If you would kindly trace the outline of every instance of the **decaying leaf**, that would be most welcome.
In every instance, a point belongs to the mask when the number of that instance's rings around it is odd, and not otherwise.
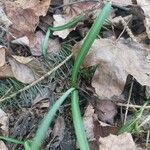
[[[6,62],[5,57],[5,48],[4,47],[0,45],[0,67],[4,66]]]
[[[110,134],[108,137],[100,138],[99,140],[100,144],[99,146],[99,150],[121,150],[119,149],[124,150],[136,150],[136,147],[134,142],[130,133],[123,133],[125,134],[118,135],[118,136]]]
[[[0,149],[3,150],[8,150],[8,149],[4,142],[2,141],[0,141]]]
[[[115,95],[118,96],[122,93],[128,74],[131,74],[141,85],[145,85],[150,86],[150,67],[149,50],[145,49],[142,45],[135,43],[134,43],[121,39],[117,42],[112,41],[114,40],[108,39],[98,39],[96,40],[95,40],[90,50],[90,51],[86,57],[84,63],[83,62],[83,67],[87,67],[95,65],[98,65],[97,70],[96,70],[92,80],[92,85],[95,89],[96,93],[101,97],[105,97],[110,98]],[[75,45],[75,46],[72,51],[78,51],[80,47],[81,43]]]
[[[138,6],[140,6],[144,12],[144,14],[145,18],[144,23],[149,40],[150,38],[150,1],[148,0],[136,0]]]
[[[68,6],[64,7],[64,15],[53,15],[55,21],[54,22],[54,26],[60,26],[65,24],[69,22],[76,17],[82,13],[83,13],[88,10],[89,11],[100,7],[102,3],[103,2],[78,2],[80,3],[75,3],[71,5],[66,5]],[[71,28],[69,29],[68,29],[60,31],[56,31],[52,34],[57,35],[62,38],[65,39],[70,32],[76,28]],[[69,3],[68,1],[64,1],[64,4],[68,4]]]
[[[5,136],[8,136],[9,132],[9,119],[6,113],[1,109],[0,110],[0,133]]]
[[[27,66],[19,62],[13,58],[9,58],[8,60],[11,66],[12,71],[15,78],[21,82],[26,83],[32,83],[36,78],[32,70]]]
[[[3,65],[5,66],[0,67],[0,78],[10,77],[14,77],[13,73],[11,69],[11,66],[7,64]]]
[[[12,25],[10,28],[10,32],[17,38],[21,37],[26,36],[30,39],[28,40],[31,41],[34,39],[34,32],[38,24],[39,20],[39,16],[45,16],[49,6],[51,0],[41,0],[43,1],[37,0],[30,0],[30,2],[26,0],[20,0],[12,2],[11,0],[8,0],[4,2],[5,10],[5,12],[8,17],[13,24]]]
[[[26,36],[22,37],[21,37],[12,41],[11,42],[11,43],[16,44],[24,45],[25,46],[29,46],[29,42],[30,44],[28,37]]]
[[[55,139],[58,139],[54,141],[56,142],[52,141],[54,142],[53,145],[56,149],[60,144],[60,143],[62,140],[64,136],[65,125],[64,118],[63,118],[60,116],[58,116],[55,122],[54,129],[53,130],[53,134],[52,132],[53,136],[53,139],[57,138]]]
[[[0,4],[0,24],[1,26],[5,26],[6,28],[10,26],[11,24],[12,26],[12,23],[8,18],[5,13],[2,6]]]
[[[88,140],[91,141],[95,140],[94,133],[94,122],[93,118],[94,114],[94,109],[92,105],[88,105],[88,107],[86,109],[83,119],[83,121],[86,132]]]
[[[117,112],[117,108],[115,104],[109,100],[102,99],[104,100],[96,100],[96,112],[98,116],[98,120],[99,119],[104,122],[106,122],[112,124],[114,123],[114,117],[116,116]]]
[[[119,6],[125,6],[132,5],[132,0],[126,0],[122,1],[118,0],[112,0],[112,3]]]

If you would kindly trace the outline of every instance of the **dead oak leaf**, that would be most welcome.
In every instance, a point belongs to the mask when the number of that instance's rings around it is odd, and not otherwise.
[[[118,96],[122,93],[128,74],[131,74],[140,84],[150,86],[150,66],[149,51],[144,49],[140,44],[128,42],[126,44],[124,40],[121,40],[116,43],[113,40],[109,39],[96,39],[91,47],[91,48],[83,63],[83,67],[88,67],[96,65],[98,65],[92,80],[92,85],[95,89],[96,93],[101,97],[105,97],[110,98],[113,96]],[[74,45],[73,51],[76,51],[80,49],[80,47],[81,43]]]
[[[121,150],[136,150],[136,147],[132,137],[130,133],[123,133],[125,134],[118,135],[118,136],[110,134],[108,137],[103,137],[105,138],[100,137],[99,140],[100,144],[99,146],[99,150],[120,150],[121,147]]]
[[[3,150],[8,150],[8,149],[4,142],[2,141],[0,141],[0,149]]]

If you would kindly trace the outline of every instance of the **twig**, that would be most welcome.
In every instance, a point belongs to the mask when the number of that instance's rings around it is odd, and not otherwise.
[[[131,87],[130,87],[128,99],[126,110],[125,114],[124,123],[125,125],[126,121],[128,112],[129,106],[130,101],[133,87],[134,80],[133,76],[132,78]]]
[[[130,104],[117,103],[116,105],[123,107],[121,106],[125,107],[129,106],[127,107],[138,108],[142,108],[143,107],[145,109],[150,109],[150,106],[143,106]]]
[[[148,148],[149,140],[150,134],[150,130],[148,130],[146,140],[146,148]]]
[[[25,91],[38,83],[47,77],[62,66],[63,65],[73,56],[73,53],[71,53],[66,59],[54,68],[41,77],[30,84],[19,90],[15,93],[14,93],[7,97],[3,98],[0,99],[0,102],[7,100],[11,98],[24,91]]]

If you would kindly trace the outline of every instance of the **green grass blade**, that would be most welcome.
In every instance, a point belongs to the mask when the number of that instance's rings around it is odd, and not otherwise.
[[[84,125],[83,127],[83,122],[80,114],[82,113],[80,113],[79,102],[78,104],[79,100],[78,91],[76,90],[72,92],[72,101],[71,105],[72,109],[73,121],[75,130],[76,136],[78,140],[79,145],[81,150],[89,150],[89,147],[85,132]]]
[[[55,103],[49,111],[48,113],[43,120],[39,128],[38,129],[38,130],[34,139],[33,140],[32,144],[31,145],[31,150],[39,150],[42,143],[49,127],[57,111],[61,105],[68,96],[75,88],[71,88],[65,92]]]
[[[85,38],[84,42],[81,47],[76,59],[73,69],[72,76],[72,87],[76,87],[77,85],[77,76],[81,65],[84,60],[84,59],[88,52],[95,39],[96,38],[98,33],[99,33],[102,26],[105,20],[108,16],[111,9],[111,2],[107,3],[97,17],[90,30]],[[89,150],[89,147],[85,132],[81,116],[79,105],[79,98],[77,90],[72,93],[72,99],[71,104],[72,108],[73,120],[74,125],[78,143],[81,150]]]
[[[17,140],[13,138],[2,136],[0,136],[0,139],[3,140],[4,140],[8,142],[12,142],[12,143],[24,145],[24,142],[22,141]]]
[[[41,51],[45,58],[46,56],[46,51],[47,53],[49,39],[51,32],[50,28],[49,27],[46,33],[46,35],[43,42],[41,46]]]
[[[111,9],[111,4],[110,2],[106,4],[102,10],[97,17],[90,30],[85,38],[84,42],[81,47],[76,59],[73,70],[72,75],[72,85],[75,86],[76,86],[77,77],[80,66],[83,62],[85,57],[88,52],[94,41],[97,36],[98,32],[99,33],[102,26],[109,14]]]

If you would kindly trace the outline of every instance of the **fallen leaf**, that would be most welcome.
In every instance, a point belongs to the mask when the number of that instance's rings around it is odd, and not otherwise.
[[[54,140],[56,137],[57,141],[56,139],[54,143],[53,141],[53,145],[56,149],[60,144],[60,143],[62,140],[64,136],[65,128],[65,124],[64,119],[60,116],[58,117],[56,118],[58,119],[56,119],[52,134],[53,134],[53,138]]]
[[[141,7],[144,13],[145,18],[144,23],[149,40],[150,38],[150,1],[148,0],[136,0],[137,4],[137,5]]]
[[[26,57],[20,56],[12,55],[13,59],[14,57],[15,59],[16,60],[22,64],[24,64],[31,69],[32,69],[32,70],[36,75],[40,77],[46,73],[46,72],[43,66],[42,62],[41,62],[37,59],[33,57]]]
[[[8,149],[4,142],[2,141],[0,141],[0,150],[8,150]]]
[[[71,5],[69,5],[65,7],[64,8],[64,15],[53,15],[55,21],[54,22],[54,26],[57,27],[55,26],[60,26],[65,24],[69,22],[77,16],[86,11],[93,12],[90,10],[93,10],[99,8],[101,6],[102,2],[78,2],[80,3],[75,3]],[[62,38],[65,39],[70,32],[76,28],[68,28],[70,29],[66,29],[61,31],[56,31],[52,34],[57,35]],[[68,1],[64,1],[64,5],[69,3]]]
[[[5,53],[6,49],[2,46],[0,44],[0,67],[4,66],[6,62],[5,55]]]
[[[32,61],[34,59],[31,57],[26,57],[20,56],[12,55],[13,58],[19,62],[23,64],[26,64]]]
[[[12,41],[11,42],[11,43],[16,44],[24,45],[25,46],[29,46],[29,41],[28,37],[24,36],[25,37],[21,37],[16,39]]]
[[[114,118],[117,114],[117,108],[116,106],[112,101],[108,100],[102,100],[98,99],[97,101],[96,99],[96,112],[98,116],[98,120],[99,119],[104,122],[111,124],[115,123],[114,122]]]
[[[12,22],[9,20],[4,11],[2,5],[0,5],[0,24],[1,26],[5,26],[6,28],[10,26],[11,24],[12,26]]]
[[[112,99],[110,98],[114,96],[118,96],[122,93],[128,74],[131,74],[141,85],[145,85],[150,86],[150,67],[149,50],[145,49],[144,48],[141,44],[133,43],[135,42],[130,42],[126,40],[120,39],[117,43],[110,39],[96,39],[93,44],[88,54],[85,59],[84,64],[83,62],[83,67],[88,67],[96,65],[98,65],[92,80],[92,85],[95,89],[95,90],[99,97],[103,98],[107,98]],[[76,52],[80,49],[81,42],[74,46],[73,51]]]
[[[30,44],[30,48],[32,55],[36,56],[40,56],[42,55],[41,48],[42,42],[43,42],[45,37],[43,33],[41,31],[37,31],[39,32],[36,32],[35,36],[34,43]],[[48,43],[48,46],[47,53],[55,52],[54,53],[59,51],[61,48],[60,44],[58,40],[59,39],[50,39]]]
[[[37,16],[45,16],[49,7],[51,0],[16,0],[15,2],[20,4],[20,5],[23,9],[27,9],[28,8],[32,9]]]
[[[112,0],[112,3],[116,5],[124,7],[123,6],[133,5],[132,4],[132,0],[126,0],[122,1],[118,0]]]
[[[48,88],[43,88],[45,89],[41,89],[40,94],[39,92],[34,100],[32,105],[34,106],[35,105],[40,102],[42,103],[42,101],[49,98],[50,94],[50,92]],[[49,107],[50,103],[48,103],[47,107]]]
[[[132,137],[130,133],[123,133],[125,134],[118,135],[118,136],[110,134],[108,137],[103,137],[105,138],[100,137],[99,142],[100,142],[99,149],[100,150],[121,150],[119,149],[124,150],[136,150],[136,147]]]
[[[24,37],[22,36],[26,36],[28,37],[30,42],[32,42],[33,39],[34,41],[34,32],[39,22],[39,17],[41,16],[45,16],[49,6],[51,0],[41,0],[43,1],[37,0],[30,0],[30,2],[27,0],[20,0],[13,2],[9,0],[8,0],[4,2],[5,12],[8,17],[11,21],[13,23],[10,28],[10,32],[17,38]]]
[[[94,114],[94,110],[93,106],[89,104],[85,111],[83,119],[84,126],[86,131],[87,137],[89,141],[94,141],[95,140],[94,133],[94,122],[93,118]]]
[[[3,65],[5,66],[0,67],[0,78],[13,77],[14,77],[12,70],[11,71],[11,66],[7,64]]]
[[[6,113],[1,109],[0,110],[0,133],[5,136],[8,136],[9,132],[9,119]]]
[[[9,58],[8,60],[11,66],[12,71],[15,78],[21,82],[28,84],[32,83],[35,79],[36,81],[36,78],[32,70],[27,66],[19,62],[13,58]]]

